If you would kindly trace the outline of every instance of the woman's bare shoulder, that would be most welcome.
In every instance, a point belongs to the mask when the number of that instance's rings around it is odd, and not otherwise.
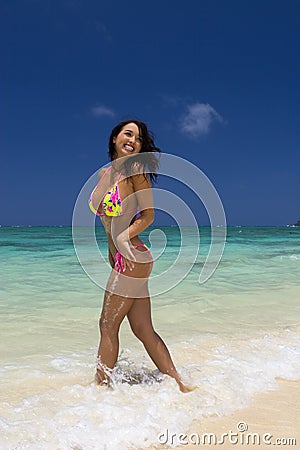
[[[144,172],[133,175],[131,178],[132,178],[132,182],[135,190],[146,189],[152,188],[151,187],[151,183],[148,174]]]
[[[138,174],[143,174],[144,170],[144,167],[141,162],[137,161],[133,162],[130,168],[131,174],[131,176],[140,175]]]
[[[108,169],[109,168],[105,167],[101,169],[100,170],[98,173],[98,179],[100,180],[105,173]]]

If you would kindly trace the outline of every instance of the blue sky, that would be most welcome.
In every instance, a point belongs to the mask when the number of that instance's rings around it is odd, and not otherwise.
[[[81,0],[0,0],[1,90],[0,118],[1,122],[1,225],[70,225],[75,199],[86,180],[107,161],[107,141],[110,131],[118,121],[128,117],[136,117],[147,122],[162,150],[185,158],[197,165],[213,182],[222,200],[229,225],[283,225],[293,223],[300,217],[299,184],[300,150],[299,144],[300,82],[300,2],[268,0],[236,1],[204,0],[138,2]],[[205,223],[207,218],[199,212],[199,223]],[[168,180],[162,180],[159,186],[168,187]],[[197,198],[190,206],[198,211]],[[179,185],[177,195],[183,195]]]

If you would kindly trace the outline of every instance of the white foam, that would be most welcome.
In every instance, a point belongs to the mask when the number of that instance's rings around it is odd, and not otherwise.
[[[255,393],[277,388],[275,377],[299,380],[299,334],[294,330],[287,329],[277,334],[266,334],[249,339],[221,339],[213,335],[199,336],[171,346],[171,352],[175,359],[182,377],[189,383],[198,385],[198,389],[188,394],[181,394],[174,380],[150,370],[150,363],[145,364],[144,351],[135,352],[134,359],[129,351],[120,357],[119,366],[114,375],[114,388],[110,389],[92,384],[85,386],[80,382],[90,379],[93,373],[92,365],[83,364],[91,361],[92,354],[67,356],[62,355],[50,359],[48,365],[44,365],[43,372],[34,374],[34,384],[30,369],[22,369],[24,385],[32,384],[32,394],[24,393],[17,382],[10,378],[11,389],[19,387],[19,401],[1,403],[0,448],[12,450],[34,449],[68,450],[72,449],[109,450],[144,448],[158,444],[158,435],[166,429],[171,433],[186,432],[193,420],[214,414],[221,416],[247,405]],[[10,370],[6,375],[12,377]]]
[[[285,259],[294,260],[300,260],[300,255],[294,254],[290,255],[281,255],[280,258],[281,260]]]

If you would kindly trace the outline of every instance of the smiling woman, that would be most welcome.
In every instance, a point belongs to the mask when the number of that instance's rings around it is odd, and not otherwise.
[[[121,156],[131,155],[129,154],[147,153],[147,165],[149,169],[149,177],[151,181],[155,181],[157,178],[158,161],[155,153],[159,153],[160,149],[155,145],[153,137],[151,136],[145,123],[135,120],[129,120],[119,123],[112,131],[109,140],[109,150],[108,154],[111,161],[112,161]],[[133,145],[133,141],[137,143],[137,145]],[[122,140],[124,148],[122,149]],[[119,144],[121,144],[121,149],[119,148]],[[128,143],[128,147],[125,150],[125,148]],[[132,151],[130,147],[134,149]]]
[[[111,161],[109,168],[102,169],[99,173],[99,182],[91,194],[90,205],[93,212],[100,216],[106,232],[108,241],[109,259],[112,269],[106,287],[101,315],[99,324],[101,337],[98,352],[98,361],[95,381],[99,384],[109,384],[114,367],[117,361],[119,349],[119,328],[126,315],[132,330],[136,337],[141,340],[150,357],[160,371],[174,378],[182,392],[187,392],[191,389],[183,384],[173,363],[166,345],[153,328],[151,316],[151,308],[148,287],[148,281],[153,265],[153,260],[151,252],[141,240],[138,235],[154,221],[154,211],[151,182],[157,178],[158,161],[156,155],[160,150],[155,144],[144,123],[136,120],[128,120],[117,125],[112,131],[109,141],[109,154]]]
[[[134,123],[128,123],[121,131],[117,136],[113,138],[113,142],[115,145],[115,150],[116,158],[129,154],[140,153],[142,146],[142,137],[140,136],[140,132],[138,126]]]

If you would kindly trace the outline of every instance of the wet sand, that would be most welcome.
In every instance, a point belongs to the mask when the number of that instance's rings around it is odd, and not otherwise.
[[[218,447],[226,449],[265,448],[280,447],[298,449],[300,448],[300,381],[290,381],[277,379],[278,385],[278,389],[259,394],[254,397],[249,407],[240,410],[226,417],[210,417],[198,421],[194,421],[187,435],[181,438],[181,445],[176,445],[176,449],[214,448]],[[208,435],[203,442],[203,433],[213,433],[218,441],[212,436],[210,442]],[[233,433],[230,441],[228,436],[224,436],[224,443],[221,443],[222,439],[222,434],[229,433]],[[153,448],[171,448],[166,443]],[[169,437],[169,445],[172,439]]]

